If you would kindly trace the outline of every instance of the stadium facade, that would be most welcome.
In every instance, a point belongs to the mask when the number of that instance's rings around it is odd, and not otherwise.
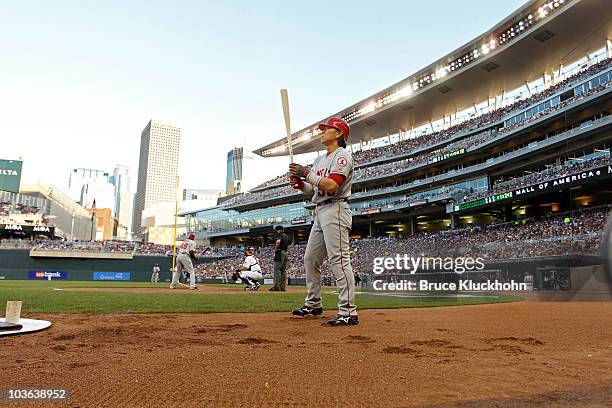
[[[23,185],[18,194],[6,191],[0,191],[0,239],[28,239],[43,237],[50,239],[62,237],[67,239],[88,240],[92,238],[92,230],[97,222],[96,216],[72,200],[73,199],[56,188],[38,185]]]
[[[356,166],[350,205],[353,211],[353,235],[357,237],[380,236],[395,237],[506,222],[519,222],[523,219],[612,203],[612,162],[610,158],[612,138],[612,10],[606,1],[561,0],[552,2],[530,1],[477,38],[396,84],[330,116],[341,116],[351,124],[351,140]],[[198,238],[220,245],[243,243],[266,245],[271,238],[273,225],[283,224],[298,242],[306,239],[312,220],[312,208],[302,194],[291,189],[284,174],[212,208],[184,213],[188,229],[198,232]],[[293,134],[293,150],[296,154],[315,152],[320,149],[316,125],[327,117]],[[264,157],[287,155],[287,140],[282,138],[254,151]]]

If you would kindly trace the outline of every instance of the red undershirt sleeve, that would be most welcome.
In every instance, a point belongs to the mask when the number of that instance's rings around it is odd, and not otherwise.
[[[346,178],[346,176],[341,174],[336,173],[332,173],[327,177],[331,179],[340,187],[345,180]]]

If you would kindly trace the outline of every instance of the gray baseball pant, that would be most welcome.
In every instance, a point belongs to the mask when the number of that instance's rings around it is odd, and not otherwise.
[[[177,256],[176,261],[176,271],[172,273],[172,278],[171,287],[173,288],[177,286],[179,280],[180,274],[182,270],[186,270],[190,277],[190,288],[196,288],[195,278],[195,274],[193,264],[189,254],[182,253]]]
[[[357,316],[355,301],[355,288],[354,277],[350,262],[350,255],[349,236],[352,225],[352,217],[349,205],[343,201],[339,201],[316,207],[315,218],[308,241],[304,258],[304,263],[306,274],[307,295],[305,305],[309,307],[321,307],[321,268],[324,260],[327,255],[332,270],[336,278],[336,283],[339,294],[338,314],[344,316]]]

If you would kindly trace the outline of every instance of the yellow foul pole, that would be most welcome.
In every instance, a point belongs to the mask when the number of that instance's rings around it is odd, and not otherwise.
[[[174,272],[176,263],[176,247],[177,225],[178,220],[179,192],[179,176],[177,176],[176,179],[175,203],[174,225],[173,230],[173,247],[172,268],[172,272]]]

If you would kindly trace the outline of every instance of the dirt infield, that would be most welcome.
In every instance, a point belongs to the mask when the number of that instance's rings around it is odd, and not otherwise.
[[[27,316],[53,320],[54,326],[45,332],[3,339],[0,343],[0,383],[3,387],[66,387],[71,393],[70,406],[93,407],[188,407],[215,406],[420,406],[442,407],[501,406],[526,407],[573,406],[611,406],[612,399],[612,303],[602,302],[577,303],[550,303],[523,302],[517,303],[421,309],[365,310],[361,315],[362,323],[358,327],[323,327],[323,319],[298,319],[285,313],[144,315],[90,315],[68,314]]]

